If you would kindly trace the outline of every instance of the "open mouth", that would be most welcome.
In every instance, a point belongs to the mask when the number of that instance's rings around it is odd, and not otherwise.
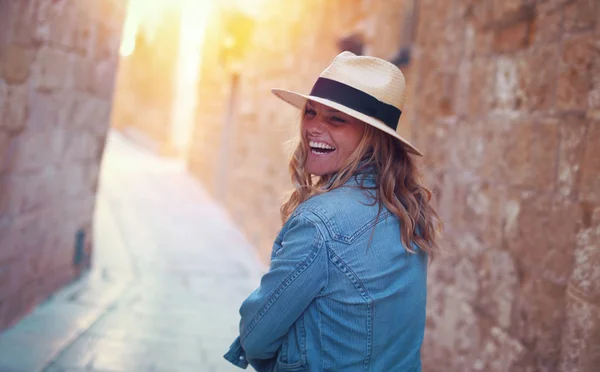
[[[331,153],[336,150],[336,148],[330,145],[323,142],[310,141],[309,144],[312,153],[318,155],[326,155]]]

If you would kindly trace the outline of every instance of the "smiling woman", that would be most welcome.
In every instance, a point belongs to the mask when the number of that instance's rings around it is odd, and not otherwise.
[[[420,184],[412,156],[422,154],[396,131],[404,103],[406,86],[402,72],[391,63],[374,57],[357,56],[350,52],[342,52],[318,78],[309,96],[275,88],[274,94],[303,111],[299,143],[289,164],[294,191],[281,208],[283,226],[274,242],[269,272],[264,275],[259,286],[241,305],[240,336],[235,340],[225,358],[243,369],[250,364],[260,371],[421,371],[420,351],[425,325],[427,261],[439,251],[436,241],[441,225],[436,213],[430,204],[431,193]]]
[[[357,147],[363,135],[365,128],[365,124],[359,120],[337,110],[318,103],[308,101],[303,115],[302,126],[302,137],[303,145],[309,148],[305,165],[306,171],[313,175],[322,176],[338,171],[344,164]]]

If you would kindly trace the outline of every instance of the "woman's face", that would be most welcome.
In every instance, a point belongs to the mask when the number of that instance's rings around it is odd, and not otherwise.
[[[301,132],[309,148],[305,166],[307,172],[314,175],[321,176],[338,172],[346,160],[357,147],[364,133],[366,124],[359,120],[327,106],[311,101],[307,101],[302,121]]]

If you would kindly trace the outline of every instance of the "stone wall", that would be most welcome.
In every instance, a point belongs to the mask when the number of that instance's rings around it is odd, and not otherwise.
[[[91,226],[100,162],[109,123],[114,79],[124,10],[122,2],[111,0],[55,0],[0,0],[0,329],[11,324],[58,288],[70,281],[89,265],[92,252],[91,241]]]
[[[436,191],[438,206],[447,227],[444,244],[451,253],[432,266],[428,334],[424,349],[429,370],[449,370],[520,371],[593,371],[600,361],[600,291],[597,284],[600,278],[599,216],[600,212],[600,31],[598,27],[600,7],[597,1],[468,1],[446,2],[422,0],[417,41],[417,58],[414,62],[415,119],[412,123],[412,137],[427,156],[424,167]]]
[[[364,53],[394,60],[401,46],[410,45],[410,65],[403,67],[409,87],[409,99],[399,129],[427,155],[421,164],[428,185],[435,191],[435,202],[447,228],[442,241],[447,253],[432,264],[430,272],[427,331],[423,351],[424,371],[593,371],[600,362],[600,138],[600,7],[595,0],[518,0],[394,1],[372,0],[285,1],[263,0],[252,27],[240,31],[226,23],[223,13],[212,18],[204,50],[197,121],[189,165],[215,197],[221,201],[267,261],[272,241],[280,225],[278,210],[283,193],[290,188],[287,164],[289,152],[283,144],[296,134],[299,112],[271,96],[269,88],[280,87],[307,92],[319,73],[339,51],[337,41],[354,33],[363,37]],[[235,42],[237,35],[252,35],[246,44]],[[412,7],[416,33],[409,37]]]

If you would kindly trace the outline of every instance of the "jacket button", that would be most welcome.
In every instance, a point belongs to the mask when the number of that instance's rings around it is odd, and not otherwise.
[[[239,360],[243,360],[246,358],[244,356],[240,356],[239,359]]]

